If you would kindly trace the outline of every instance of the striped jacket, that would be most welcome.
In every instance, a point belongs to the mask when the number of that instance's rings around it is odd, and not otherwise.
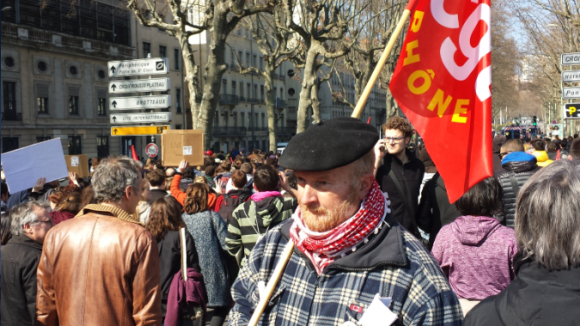
[[[259,325],[300,326],[310,325],[321,326],[330,325],[339,326],[346,322],[357,323],[377,293],[382,297],[391,297],[392,301],[389,307],[399,318],[393,325],[462,325],[463,316],[459,303],[445,276],[434,259],[419,241],[401,227],[393,216],[389,213],[380,232],[352,253],[333,262],[318,276],[307,258],[295,248],[290,260],[260,320]],[[288,233],[293,220],[289,220],[270,232],[255,247],[232,288],[232,295],[236,304],[229,314],[229,326],[247,325],[259,300],[258,285],[260,281],[267,283],[289,238]]]
[[[250,200],[238,206],[234,211],[228,227],[228,234],[226,240],[227,248],[230,254],[235,257],[239,250],[244,250],[244,258],[240,264],[243,265],[254,247],[258,239],[281,222],[291,217],[297,205],[296,199],[287,197],[269,197],[257,202]]]

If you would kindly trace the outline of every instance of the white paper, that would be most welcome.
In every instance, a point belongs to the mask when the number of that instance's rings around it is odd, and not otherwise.
[[[192,146],[183,146],[183,153],[184,157],[186,155],[192,155]]]
[[[46,178],[46,183],[63,178],[68,177],[68,172],[62,146],[61,140],[57,138],[15,150],[1,155],[1,159],[8,187],[11,193],[13,193],[31,188],[35,185],[37,180],[42,177]]]
[[[258,285],[258,290],[260,301],[265,297],[266,291],[266,285],[264,281],[259,281],[257,285]]]
[[[385,298],[381,298],[377,293],[375,297],[368,308],[367,308],[359,322],[362,326],[390,325],[398,319],[397,315],[392,312],[388,307],[390,304],[392,299],[389,297]]]
[[[78,167],[79,165],[79,157],[77,156],[72,156],[71,159],[71,167]]]

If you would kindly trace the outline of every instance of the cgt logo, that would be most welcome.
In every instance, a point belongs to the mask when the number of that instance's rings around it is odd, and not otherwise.
[[[161,71],[164,70],[165,64],[165,62],[163,61],[157,61],[156,64],[156,69],[157,71]]]

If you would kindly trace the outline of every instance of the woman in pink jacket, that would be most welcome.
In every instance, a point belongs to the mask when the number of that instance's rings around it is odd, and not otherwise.
[[[484,180],[474,186],[456,202],[456,207],[463,216],[458,217],[454,222],[443,227],[437,236],[433,246],[432,253],[447,276],[452,288],[460,300],[464,315],[480,301],[490,296],[500,293],[515,277],[513,265],[513,258],[518,250],[514,230],[500,224],[503,214],[502,202],[503,194],[501,185],[495,176]]]

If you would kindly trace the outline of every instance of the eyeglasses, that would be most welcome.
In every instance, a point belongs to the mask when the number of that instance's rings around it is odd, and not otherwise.
[[[53,221],[52,220],[44,221],[41,220],[37,220],[31,223],[32,224],[46,223],[48,224],[53,225]]]
[[[398,143],[402,141],[403,139],[404,141],[404,137],[385,137],[384,139],[388,141],[389,142]]]

